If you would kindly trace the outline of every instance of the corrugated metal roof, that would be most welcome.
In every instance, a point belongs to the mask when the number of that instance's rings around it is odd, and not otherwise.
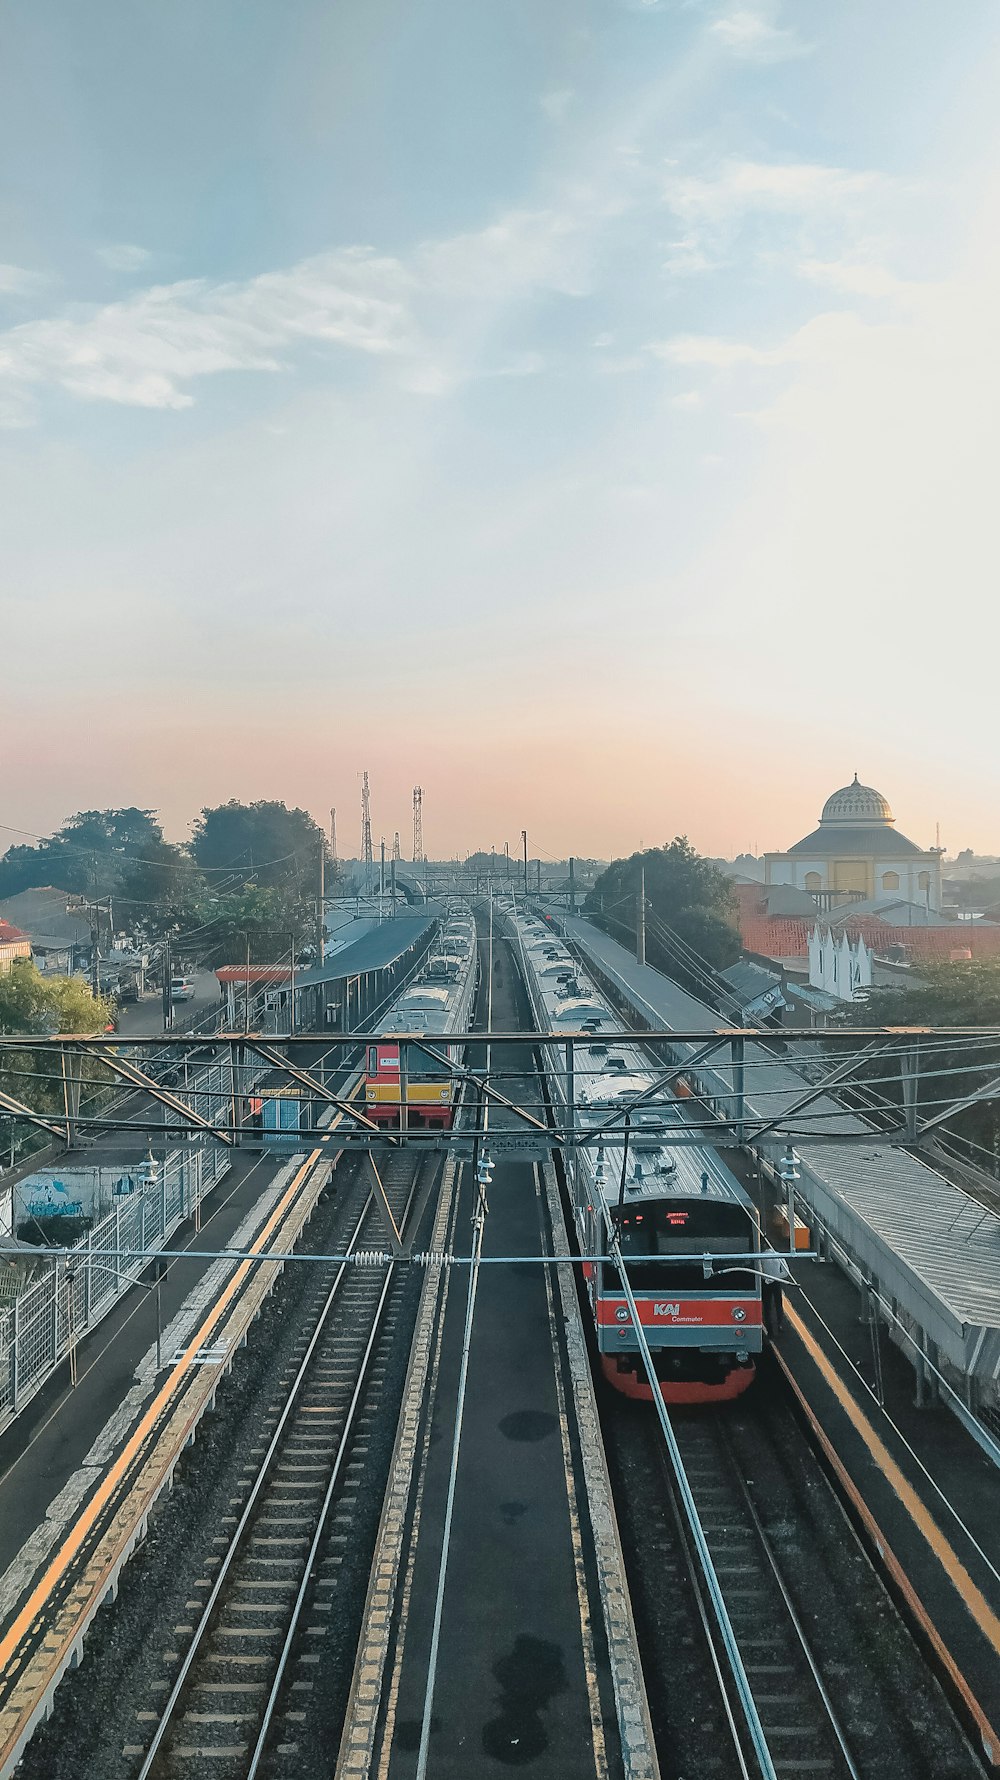
[[[440,918],[442,912],[439,905],[429,904],[412,913],[399,914],[373,927],[350,945],[346,945],[321,966],[296,975],[297,989],[335,981],[391,965],[413,945],[428,933]]]

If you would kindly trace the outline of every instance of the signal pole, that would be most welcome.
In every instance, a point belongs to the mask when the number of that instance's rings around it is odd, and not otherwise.
[[[527,899],[528,893],[528,856],[527,833],[526,829],[521,831],[521,837],[523,845],[523,859],[524,891],[525,899]]]

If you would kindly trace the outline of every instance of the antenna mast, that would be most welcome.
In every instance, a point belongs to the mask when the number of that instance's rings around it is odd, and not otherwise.
[[[336,817],[336,809],[331,806],[330,813],[330,845],[332,862],[336,864],[338,859],[337,846]]]
[[[397,829],[394,833],[391,858],[395,861],[401,860],[400,838],[400,834]]]
[[[413,862],[422,863],[424,859],[424,854],[422,834],[422,803],[423,793],[420,785],[413,788]]]

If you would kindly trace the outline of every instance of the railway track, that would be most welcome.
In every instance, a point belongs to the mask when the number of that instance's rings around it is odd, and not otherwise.
[[[796,1607],[775,1548],[758,1513],[723,1417],[709,1414],[696,1420],[675,1420],[675,1433],[771,1755],[778,1779],[861,1780],[861,1775],[803,1619]],[[742,1764],[738,1706],[730,1696],[728,1679],[720,1663],[717,1676],[728,1700],[727,1718],[738,1763]],[[678,1520],[684,1555],[699,1598],[705,1585],[696,1557]],[[670,1480],[673,1476],[664,1447],[661,1462]]]
[[[260,1432],[259,1443],[230,1503],[229,1529],[216,1535],[216,1550],[205,1556],[205,1594],[191,1627],[178,1627],[178,1667],[160,1683],[155,1700],[137,1714],[136,1739],[123,1750],[139,1780],[194,1779],[206,1771],[222,1780],[254,1780],[260,1775],[293,1770],[298,1725],[305,1720],[310,1666],[332,1616],[341,1550],[347,1541],[373,1418],[377,1415],[387,1354],[392,1344],[404,1271],[386,1263],[371,1267],[342,1264],[319,1281],[309,1318]],[[383,1184],[397,1224],[404,1228],[420,1204],[433,1156],[417,1164],[400,1156],[383,1169]],[[359,1169],[346,1252],[385,1248],[383,1215],[362,1183]]]
[[[982,1764],[862,1546],[791,1406],[777,1370],[765,1364],[751,1393],[737,1404],[673,1413],[674,1432],[778,1780],[984,1780]],[[705,1578],[687,1532],[661,1430],[647,1409],[606,1395],[602,1416],[663,1780],[757,1780],[764,1770],[753,1753],[716,1627]]]

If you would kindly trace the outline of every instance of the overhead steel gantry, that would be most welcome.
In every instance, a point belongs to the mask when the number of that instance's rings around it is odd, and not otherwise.
[[[609,1029],[603,1024],[599,1036],[604,1054],[618,1044],[641,1048],[658,1072],[646,1088],[616,1095],[612,1084],[606,1098],[580,1097],[580,1083],[595,1077],[594,1032],[490,1033],[490,1067],[476,1067],[449,1054],[484,1045],[482,1032],[448,1034],[447,1041],[391,1032],[401,1049],[401,1079],[409,1078],[407,1059],[417,1057],[504,1117],[492,1132],[493,1149],[528,1153],[606,1144],[629,1120],[670,1144],[753,1145],[766,1138],[847,1143],[879,1139],[916,1148],[969,1107],[1000,1102],[1000,1027],[842,1028],[773,1032],[728,1026],[705,1030]],[[13,1121],[28,1122],[67,1144],[115,1130],[194,1134],[229,1145],[253,1146],[265,1141],[251,1120],[244,1074],[250,1056],[263,1063],[311,1109],[309,1143],[380,1151],[405,1147],[468,1148],[472,1133],[379,1127],[344,1090],[347,1077],[377,1033],[280,1036],[226,1032],[206,1036],[0,1035],[0,1081],[30,1055],[33,1074],[68,1083],[65,1120],[51,1109],[37,1110],[0,1087],[0,1138]],[[511,1047],[528,1043],[563,1059],[566,1107],[552,1116],[539,1069],[537,1097],[509,1093],[504,1084],[525,1078],[522,1060],[505,1064]],[[114,1083],[149,1097],[158,1115],[144,1120],[140,1107],[125,1118],[78,1103],[82,1061],[89,1058]],[[232,1089],[228,1119],[205,1117],[196,1075],[188,1088],[176,1084],[179,1064],[227,1062]],[[330,1108],[340,1114],[335,1130],[316,1129],[318,1118]]]

